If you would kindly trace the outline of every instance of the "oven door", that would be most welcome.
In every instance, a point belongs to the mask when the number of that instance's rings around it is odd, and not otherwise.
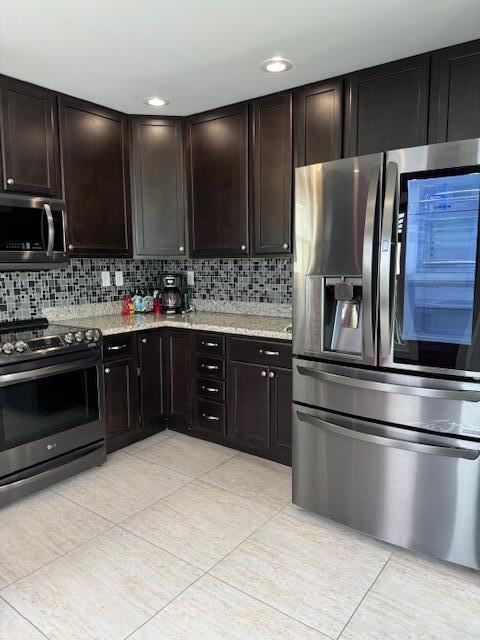
[[[388,152],[387,160],[385,199],[380,256],[380,343],[379,362],[381,366],[476,377],[480,372],[480,279],[479,265],[480,181],[480,139]]]
[[[0,374],[0,478],[4,477],[105,438],[103,378],[101,368],[101,354],[99,349],[94,353],[68,355],[40,359],[33,367],[31,362],[4,367]]]

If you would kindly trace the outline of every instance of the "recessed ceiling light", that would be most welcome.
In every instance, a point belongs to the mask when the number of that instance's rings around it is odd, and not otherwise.
[[[263,71],[271,73],[281,73],[290,70],[292,67],[292,62],[286,59],[279,57],[276,57],[266,60],[261,63],[260,67]]]
[[[151,96],[153,97],[146,98],[143,102],[149,106],[154,107],[162,107],[170,103],[169,102],[166,98],[164,98],[155,96]]]

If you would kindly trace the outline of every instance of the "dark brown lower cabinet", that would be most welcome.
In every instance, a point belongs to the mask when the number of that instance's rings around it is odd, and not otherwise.
[[[271,368],[269,372],[270,410],[270,450],[277,453],[280,458],[291,465],[292,433],[292,373],[290,369],[276,368]]]
[[[137,397],[137,375],[135,358],[129,355],[110,361],[106,361],[104,366],[105,390],[106,435],[108,451],[113,451],[138,439],[140,431]]]
[[[192,422],[192,336],[190,330],[173,330],[167,329],[164,335],[166,356],[165,363],[165,369],[167,385],[167,404],[166,409],[168,426],[183,430],[190,430]]]
[[[164,364],[165,356],[165,332],[161,329],[154,331],[150,331],[139,334],[138,343],[138,363],[140,375],[140,406],[142,429],[145,435],[165,429],[164,417],[166,412],[165,368]]]
[[[267,368],[262,365],[231,361],[229,365],[229,425],[228,432],[230,441],[256,448],[266,448],[270,447],[269,418],[269,381]]]

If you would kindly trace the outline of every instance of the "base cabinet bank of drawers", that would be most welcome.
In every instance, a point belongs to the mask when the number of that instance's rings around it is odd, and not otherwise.
[[[168,428],[287,464],[291,464],[291,401],[292,395],[291,344],[287,341],[242,337],[184,329],[159,328],[145,331],[106,337],[104,341],[104,360],[108,449],[111,451]]]

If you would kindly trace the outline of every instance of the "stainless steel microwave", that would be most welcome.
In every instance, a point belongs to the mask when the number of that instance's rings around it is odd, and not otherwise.
[[[5,193],[0,194],[0,270],[39,269],[46,269],[64,265],[68,259],[68,253],[66,241],[67,224],[66,201],[58,199]]]

